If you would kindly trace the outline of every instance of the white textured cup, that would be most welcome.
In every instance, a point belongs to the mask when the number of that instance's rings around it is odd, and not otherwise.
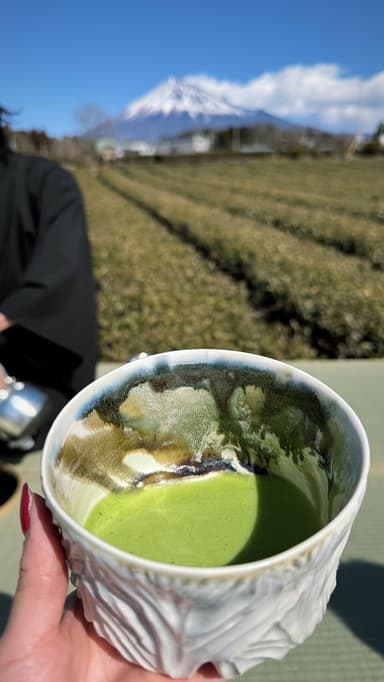
[[[57,524],[60,528],[72,575],[83,603],[86,618],[93,623],[97,632],[114,646],[126,659],[147,669],[168,674],[172,677],[189,677],[202,665],[210,661],[224,678],[233,677],[268,659],[280,659],[293,647],[303,642],[312,632],[321,619],[336,582],[336,574],[340,558],[365,492],[369,466],[369,447],[365,432],[355,413],[336,393],[316,379],[286,364],[263,357],[234,351],[199,349],[164,353],[135,360],[102,377],[85,388],[68,403],[52,425],[44,447],[42,459],[42,484],[47,503]],[[321,413],[320,441],[325,431],[331,470],[336,481],[338,493],[329,502],[329,520],[321,530],[304,541],[277,555],[255,562],[216,568],[188,568],[147,560],[112,547],[85,530],[71,512],[71,498],[80,494],[75,484],[63,478],[57,466],[59,454],[73,424],[89,412],[92,406],[138,381],[139,376],[145,380],[164,371],[176,372],[180,367],[193,368],[203,378],[208,369],[214,367],[217,372],[247,372],[265,386],[276,385],[305,413],[306,404],[316,404]],[[85,492],[85,506],[90,503]]]

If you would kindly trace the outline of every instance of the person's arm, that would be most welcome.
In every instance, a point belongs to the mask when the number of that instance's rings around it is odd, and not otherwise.
[[[38,224],[36,230],[34,251],[18,288],[9,295],[1,304],[1,313],[16,324],[76,352],[76,348],[71,348],[71,340],[76,337],[76,329],[68,330],[68,325],[78,324],[82,328],[81,312],[78,305],[84,298],[83,286],[89,284],[91,279],[91,263],[82,198],[74,178],[60,166],[53,165],[51,170],[44,176],[38,195]]]
[[[82,197],[74,177],[59,166],[45,162],[44,173],[31,171],[31,193],[33,197],[36,220],[33,251],[18,287],[1,302],[0,309],[4,316],[14,324],[0,335],[6,337],[7,348],[11,349],[13,360],[4,355],[3,363],[21,364],[21,355],[33,369],[35,382],[38,374],[49,374],[57,384],[69,386],[71,391],[76,391],[93,379],[97,353],[96,298],[90,247]],[[13,367],[13,373],[18,374],[18,367]]]

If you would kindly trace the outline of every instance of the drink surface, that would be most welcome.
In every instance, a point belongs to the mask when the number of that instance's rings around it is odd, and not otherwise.
[[[302,492],[290,482],[276,476],[220,472],[212,475],[180,479],[176,482],[170,482],[109,494],[97,504],[86,521],[85,527],[99,538],[123,550],[144,558],[171,564],[195,567],[217,567],[259,560],[283,551],[305,539],[320,529],[321,525],[311,504]]]

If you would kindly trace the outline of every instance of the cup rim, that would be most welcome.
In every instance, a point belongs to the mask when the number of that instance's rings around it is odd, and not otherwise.
[[[97,552],[104,558],[115,559],[117,564],[122,565],[126,564],[139,570],[159,574],[189,578],[231,578],[245,575],[291,561],[322,543],[352,512],[357,500],[362,499],[367,484],[370,462],[370,448],[368,438],[362,422],[350,405],[335,391],[320,380],[310,374],[283,361],[256,354],[233,350],[203,348],[168,351],[138,358],[123,364],[93,381],[76,394],[62,409],[52,424],[43,447],[41,462],[41,483],[46,502],[52,513],[55,523],[65,531],[67,527],[74,530],[83,544]],[[87,405],[87,399],[96,393],[101,394],[103,389],[115,387],[126,382],[131,368],[133,376],[140,373],[140,367],[169,360],[170,356],[176,361],[169,366],[176,366],[182,364],[202,364],[208,360],[223,360],[225,356],[233,361],[228,363],[233,366],[235,358],[238,365],[249,366],[250,362],[257,369],[278,370],[312,388],[337,405],[346,415],[357,435],[361,445],[361,470],[358,482],[349,500],[332,520],[311,536],[281,552],[257,561],[218,567],[194,567],[170,564],[144,558],[113,546],[97,537],[72,518],[57,501],[49,479],[50,454],[54,443],[56,429],[75,405]]]

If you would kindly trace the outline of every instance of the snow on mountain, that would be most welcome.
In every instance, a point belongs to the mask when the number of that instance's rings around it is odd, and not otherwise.
[[[207,129],[223,129],[233,126],[237,127],[261,123],[269,123],[282,128],[291,126],[287,122],[259,109],[253,110],[244,109],[231,103],[223,97],[219,97],[211,93],[186,79],[180,79],[170,78],[126,108],[122,115],[108,122],[108,130],[102,127],[97,131],[99,135],[112,135],[120,141],[135,140],[157,141],[165,137],[173,137],[188,131]]]
[[[224,100],[211,95],[197,86],[189,83],[185,80],[179,80],[171,78],[166,81],[143,97],[139,99],[126,109],[124,116],[125,120],[133,120],[139,117],[162,114],[166,116],[177,113],[185,113],[192,118],[203,115],[210,116],[244,116],[245,110],[230,104]]]

